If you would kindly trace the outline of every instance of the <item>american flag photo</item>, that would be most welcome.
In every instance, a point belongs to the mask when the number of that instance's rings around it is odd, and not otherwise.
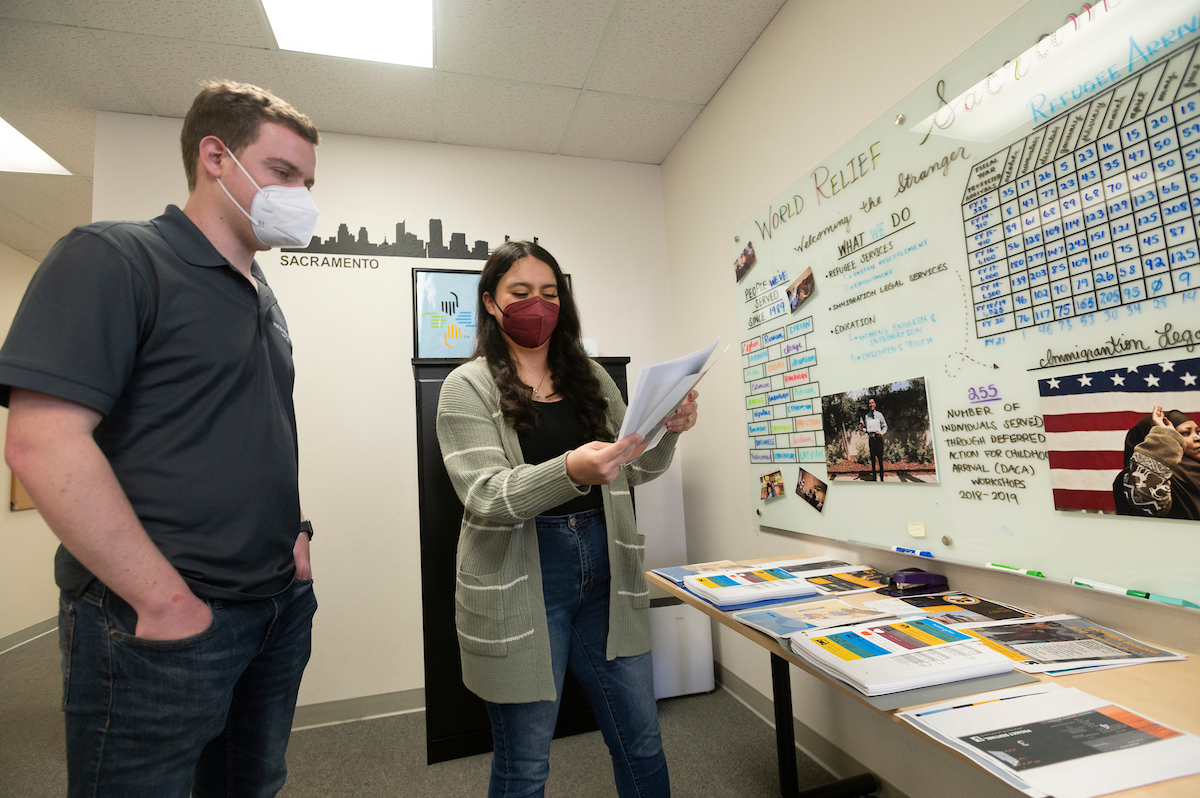
[[[1167,410],[1177,410],[1200,421],[1200,357],[1094,371],[1039,380],[1042,413],[1047,441],[1050,475],[1055,509],[1117,512],[1112,490],[1114,478],[1123,470],[1126,433],[1158,405]]]

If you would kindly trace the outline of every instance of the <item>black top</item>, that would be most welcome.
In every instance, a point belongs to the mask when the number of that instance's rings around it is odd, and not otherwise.
[[[574,405],[570,399],[565,398],[557,402],[536,404],[538,412],[534,430],[517,431],[523,457],[527,464],[535,465],[550,460],[593,440],[578,418]],[[557,516],[583,512],[603,506],[603,493],[598,489],[593,489],[586,494],[544,511],[540,515]]]
[[[293,545],[299,532],[296,425],[292,399],[294,373],[287,324],[256,262],[252,267],[259,291],[218,253],[202,232],[174,205],[151,222],[103,222],[77,228],[58,242],[34,274],[0,354],[0,404],[8,405],[10,385],[49,394],[91,407],[105,416],[93,434],[149,536],[199,597],[214,599],[249,599],[280,593],[294,577]],[[55,568],[57,584],[68,593],[80,593],[93,576],[60,546]]]

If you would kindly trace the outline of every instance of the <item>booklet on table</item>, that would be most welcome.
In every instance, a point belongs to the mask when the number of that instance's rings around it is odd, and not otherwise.
[[[975,638],[926,617],[886,622],[872,622],[838,629],[803,632],[790,638],[793,652],[820,669],[849,684],[868,696],[881,695],[933,685],[1013,671],[1013,662],[1003,655],[989,649]]]
[[[813,629],[821,629],[876,620],[889,616],[888,614],[867,608],[853,606],[839,599],[814,599],[731,613],[732,617],[740,622],[774,637],[787,647],[786,638]]]
[[[921,614],[939,621],[949,626],[990,621],[1038,617],[1035,613],[957,591],[947,591],[942,593],[869,601],[866,606],[898,616]]]
[[[1028,673],[1047,673],[1055,675],[1144,663],[1185,659],[1186,655],[1147,644],[1078,616],[1064,614],[1028,619],[997,621],[964,625],[956,628],[981,641],[991,649],[1010,658],[1018,669]]]
[[[823,557],[809,557],[780,560],[750,565],[736,565],[731,568],[715,570],[707,569],[694,575],[682,575],[678,582],[683,588],[717,607],[728,610],[741,609],[816,595],[823,591],[799,577],[811,573],[823,573],[840,569],[865,569],[865,566],[850,566],[844,562]],[[686,569],[698,566],[681,566]]]
[[[1119,705],[1072,688],[1043,683],[987,693],[899,713],[899,717],[982,766],[1017,789],[1034,798],[1090,798],[1200,772],[1200,738],[1163,725]]]

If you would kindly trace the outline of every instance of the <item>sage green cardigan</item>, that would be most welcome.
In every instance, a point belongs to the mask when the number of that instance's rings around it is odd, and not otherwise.
[[[516,432],[501,414],[499,391],[483,358],[457,367],[446,379],[440,393],[436,426],[443,459],[457,496],[465,507],[457,553],[456,620],[465,686],[484,699],[496,703],[520,703],[556,699],[534,516],[596,488],[574,486],[566,472],[566,453],[539,465],[525,465]],[[655,478],[670,466],[678,434],[668,432],[654,449],[646,451],[621,472],[611,485],[601,486],[607,528],[611,578],[607,659],[643,654],[651,649],[648,587],[643,576],[644,536],[637,532],[629,487]],[[608,424],[615,436],[626,409],[616,385],[600,365],[593,364],[608,403]]]

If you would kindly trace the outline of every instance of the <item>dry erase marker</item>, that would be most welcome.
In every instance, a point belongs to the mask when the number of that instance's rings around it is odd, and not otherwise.
[[[898,546],[891,546],[892,550],[895,552],[919,556],[929,558],[934,558],[934,556],[931,552]]]
[[[1149,592],[1127,589],[1117,586],[1093,580],[1089,580],[1078,578],[1072,578],[1073,585],[1086,587],[1117,595],[1123,595],[1140,598],[1149,598]]]
[[[1020,573],[1031,576],[1044,578],[1044,574],[1039,571],[1019,568],[1012,566],[989,562],[990,563],[986,563],[986,567],[1013,572]]]
[[[1149,593],[1145,596],[1151,600],[1183,607],[1195,608],[1200,609],[1200,605],[1183,599],[1174,598],[1153,593]]]

